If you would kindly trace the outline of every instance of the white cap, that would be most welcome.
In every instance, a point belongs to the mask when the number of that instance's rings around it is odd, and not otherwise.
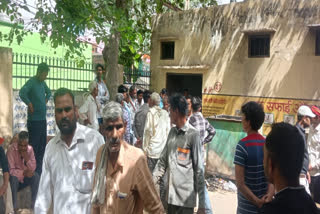
[[[305,106],[307,105],[303,105],[299,107],[298,111],[298,115],[305,116],[307,116],[313,118],[316,116],[312,111],[310,108],[311,107]]]

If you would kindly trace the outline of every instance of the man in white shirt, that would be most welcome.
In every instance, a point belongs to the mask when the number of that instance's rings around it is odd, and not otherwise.
[[[313,118],[312,119],[312,124],[310,127],[310,129],[307,141],[308,145],[309,158],[310,162],[309,165],[309,172],[311,177],[310,190],[312,195],[315,202],[320,203],[320,109],[316,106],[312,106],[311,108],[312,112],[317,116]]]
[[[89,214],[91,208],[90,199],[93,183],[93,179],[95,167],[95,160],[98,149],[104,144],[104,139],[97,131],[86,127],[77,123],[78,112],[74,104],[74,97],[71,91],[65,88],[60,88],[54,93],[55,113],[55,119],[60,131],[47,145],[43,161],[43,165],[39,188],[34,210],[36,214],[46,214],[52,204],[53,206],[53,213],[66,214],[80,213],[83,214]]]
[[[97,64],[96,67],[96,76],[95,81],[97,82],[98,86],[98,94],[96,99],[100,104],[102,107],[109,101],[110,97],[110,95],[107,87],[105,81],[105,69],[103,65],[101,64]],[[99,125],[102,125],[102,118],[100,112],[97,112],[97,116],[99,123]]]
[[[147,156],[148,165],[151,172],[152,173],[155,166],[166,143],[167,137],[169,133],[170,129],[170,120],[168,112],[164,110],[159,107],[160,99],[160,95],[155,92],[151,94],[150,101],[151,99],[149,112],[147,114],[144,131],[143,144],[143,150]]]
[[[141,90],[138,90],[137,93],[137,98],[135,102],[136,110],[136,114],[137,112],[144,103],[143,97],[143,93],[145,93]]]
[[[158,161],[160,157],[161,153],[165,146],[170,129],[170,118],[168,112],[165,110],[160,108],[159,103],[160,105],[160,95],[155,92],[151,94],[149,105],[149,110],[146,117],[144,132],[143,137],[143,143],[142,147],[147,157],[147,164],[152,174]],[[160,197],[163,204],[166,209],[166,203],[165,194],[166,196],[165,187],[165,182],[164,177],[160,179]]]
[[[97,115],[98,112],[100,112],[100,108],[101,108],[100,104],[97,100],[98,90],[98,85],[96,81],[92,81],[89,85],[89,90],[90,94],[88,94],[84,103],[80,108],[79,110],[79,114],[80,118],[84,121],[84,125],[85,125],[98,131],[99,131],[99,125]]]

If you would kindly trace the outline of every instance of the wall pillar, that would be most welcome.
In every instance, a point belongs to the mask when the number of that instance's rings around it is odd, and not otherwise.
[[[12,79],[12,50],[13,49],[9,48],[0,47],[0,98],[1,102],[0,109],[0,137],[8,138],[12,136],[13,112],[13,108],[12,106],[13,102]]]

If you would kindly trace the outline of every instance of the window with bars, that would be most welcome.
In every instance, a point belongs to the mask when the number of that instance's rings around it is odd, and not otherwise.
[[[249,38],[249,43],[248,52],[249,57],[253,58],[256,57],[270,57],[270,35],[250,35]]]
[[[320,56],[320,30],[319,28],[316,32],[316,39],[315,50],[315,54],[316,56]]]
[[[161,42],[161,59],[164,60],[172,60],[174,59],[174,55],[175,43],[174,41],[167,41],[165,42]]]

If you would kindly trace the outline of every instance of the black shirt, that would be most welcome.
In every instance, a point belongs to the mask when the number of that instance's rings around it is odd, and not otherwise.
[[[5,172],[9,172],[8,163],[8,161],[3,148],[0,146],[0,168],[2,168],[3,173]]]
[[[300,135],[303,137],[305,149],[304,147],[304,157],[303,164],[301,172],[301,174],[305,174],[306,175],[308,171],[309,163],[309,158],[307,142],[306,141],[305,131],[297,122],[296,126],[298,130]]]
[[[305,190],[306,189],[302,186],[298,187],[289,187],[282,190],[276,194],[274,199],[270,203],[264,204],[259,213],[262,214],[318,214],[320,213],[318,209],[310,196]]]

